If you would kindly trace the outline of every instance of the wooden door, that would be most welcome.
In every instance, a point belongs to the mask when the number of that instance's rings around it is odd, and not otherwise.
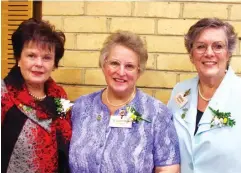
[[[11,67],[15,64],[15,60],[13,56],[13,52],[11,40],[11,36],[21,22],[30,18],[33,16],[33,1],[2,1],[1,4],[1,10],[2,8],[1,15],[2,22],[1,25],[1,38],[2,36],[1,45],[1,78],[3,79],[8,73]]]

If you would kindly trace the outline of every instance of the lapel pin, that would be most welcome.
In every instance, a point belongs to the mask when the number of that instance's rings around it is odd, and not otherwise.
[[[95,118],[99,121],[101,120],[101,115],[99,115]]]

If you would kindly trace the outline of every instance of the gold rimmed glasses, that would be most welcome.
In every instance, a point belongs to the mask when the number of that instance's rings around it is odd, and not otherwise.
[[[113,59],[108,59],[110,60],[105,60],[105,62],[108,66],[109,67],[114,70],[119,70],[122,64],[119,60]],[[140,68],[136,65],[132,63],[128,62],[123,64],[124,65],[124,69],[127,71],[131,72],[136,70]]]
[[[226,45],[222,42],[213,42],[211,45],[211,47],[214,53],[217,54],[222,53],[225,49],[226,51]],[[198,43],[194,43],[193,48],[196,52],[200,54],[204,54],[206,52],[209,45],[206,44],[202,42],[196,42]]]

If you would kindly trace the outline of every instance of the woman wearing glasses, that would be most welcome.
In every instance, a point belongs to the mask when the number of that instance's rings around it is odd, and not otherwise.
[[[174,87],[171,98],[169,101],[168,106],[172,111],[174,118],[174,123],[178,133],[181,157],[181,173],[216,173],[220,172],[227,173],[237,173],[241,171],[241,162],[240,158],[241,152],[241,140],[240,136],[241,128],[241,78],[236,76],[230,65],[231,57],[235,47],[237,37],[231,25],[216,18],[206,18],[199,21],[191,27],[185,37],[185,45],[190,57],[190,59],[196,68],[198,76],[190,80],[185,81],[178,84]]]
[[[100,54],[100,66],[103,71],[107,85],[105,89],[79,98],[76,102],[72,110],[72,117],[73,133],[70,146],[70,167],[72,172],[83,172],[87,173],[92,172],[98,173],[99,172],[131,173],[166,172],[175,173],[179,171],[179,149],[177,135],[172,120],[172,115],[164,104],[139,90],[135,86],[138,79],[145,69],[148,56],[147,51],[140,37],[130,32],[120,31],[109,36],[104,44]]]

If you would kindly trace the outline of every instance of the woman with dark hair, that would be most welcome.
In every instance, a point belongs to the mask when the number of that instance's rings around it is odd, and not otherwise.
[[[71,134],[70,116],[65,109],[66,104],[63,99],[67,97],[63,88],[57,85],[50,76],[52,71],[59,66],[58,64],[64,53],[65,36],[62,32],[54,30],[54,27],[47,22],[30,19],[22,22],[12,36],[12,41],[14,56],[16,63],[7,76],[2,82],[1,103],[2,108],[1,112],[2,124],[1,130],[2,140],[2,146],[1,150],[2,154],[1,169],[2,173],[9,172],[29,173],[34,172],[42,172],[46,173],[59,172],[68,172],[68,147]]]
[[[241,78],[235,74],[230,65],[231,57],[235,47],[237,37],[235,32],[233,26],[228,23],[216,18],[205,18],[200,20],[191,27],[185,37],[185,45],[189,54],[191,61],[197,69],[198,76],[192,79],[181,82],[174,87],[171,98],[169,101],[168,106],[172,111],[174,118],[174,123],[178,133],[181,158],[181,173],[237,173],[241,172],[241,140],[240,136],[241,128]]]

